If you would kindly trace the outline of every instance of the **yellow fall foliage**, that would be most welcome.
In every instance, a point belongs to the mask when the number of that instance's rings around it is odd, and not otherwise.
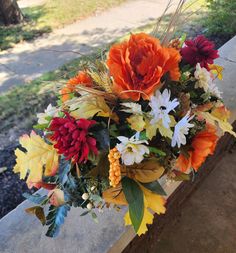
[[[165,199],[159,195],[153,193],[144,187],[140,185],[141,188],[144,194],[144,212],[142,221],[138,231],[137,232],[138,235],[144,234],[147,230],[147,224],[152,224],[153,222],[154,215],[153,215],[152,211],[158,214],[164,214],[166,210],[165,205],[164,207],[165,201]],[[125,225],[129,225],[133,224],[131,222],[130,216],[128,211],[125,215],[124,219],[125,221]]]
[[[146,125],[142,115],[140,115],[136,114],[138,115],[133,115],[128,118],[127,120],[130,125],[132,129],[138,132],[140,132],[144,130],[145,126]]]
[[[22,147],[26,149],[27,152],[24,152],[17,148],[15,152],[16,158],[16,164],[14,167],[14,173],[20,173],[20,178],[24,180],[29,172],[29,174],[26,183],[34,182],[38,182],[42,181],[43,171],[45,176],[50,176],[57,166],[58,168],[58,155],[56,151],[53,146],[48,144],[38,135],[32,131],[30,135],[23,135],[19,141]]]
[[[115,121],[118,122],[118,118],[116,114],[112,112],[110,108],[106,103],[103,97],[99,96],[95,96],[91,94],[90,94],[85,97],[74,98],[74,99],[69,101],[70,105],[69,106],[71,111],[71,115],[76,118],[83,118],[88,119],[92,117],[96,114],[101,117],[109,117]]]
[[[164,172],[165,171],[164,167],[159,164],[156,160],[149,160],[151,161],[142,162],[142,163],[126,167],[125,170],[127,172],[127,176],[135,179],[140,182],[145,183],[152,182],[160,178]]]
[[[227,132],[234,136],[235,137],[236,137],[236,133],[233,131],[233,127],[232,126],[227,120],[223,120],[220,118],[216,117],[216,116],[211,114],[208,112],[201,112],[200,115],[210,123],[216,125],[216,123],[217,123],[219,127],[220,127],[223,132],[223,133]]]

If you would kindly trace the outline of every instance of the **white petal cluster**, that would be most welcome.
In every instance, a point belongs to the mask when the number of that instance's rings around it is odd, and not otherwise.
[[[121,143],[117,144],[116,146],[118,151],[120,152],[122,161],[125,165],[132,165],[135,163],[139,163],[144,159],[144,155],[147,154],[149,154],[149,150],[147,146],[142,144],[147,144],[149,143],[145,140],[139,140],[136,134],[130,138],[130,139],[124,136],[121,136],[117,137],[118,139]]]
[[[189,132],[189,129],[195,126],[193,125],[195,124],[190,124],[189,121],[193,119],[194,116],[190,116],[190,112],[188,112],[175,126],[174,133],[172,139],[171,146],[174,147],[177,145],[179,149],[181,145],[185,145],[186,143],[186,136]]]
[[[160,120],[162,120],[163,126],[168,129],[171,122],[171,120],[169,114],[170,112],[176,108],[179,104],[178,100],[176,98],[173,100],[172,101],[170,100],[171,92],[166,89],[165,89],[162,94],[158,89],[155,94],[155,95],[151,97],[149,105],[150,105],[151,109],[152,109],[150,113],[153,118],[151,121],[151,124],[155,124],[156,123]]]
[[[197,80],[196,85],[195,83],[195,88],[203,88],[205,92],[207,92],[209,88],[209,84],[212,83],[211,75],[210,74],[206,68],[202,67],[201,67],[199,63],[197,63],[195,73],[194,71],[194,75]]]
[[[215,83],[211,82],[209,85],[209,92],[216,96],[216,97],[221,98],[222,98],[222,93],[218,88]]]
[[[48,122],[49,121],[45,118],[50,117],[57,117],[58,115],[58,108],[54,107],[53,107],[50,103],[45,110],[44,113],[38,113],[37,116],[38,120],[38,124],[47,124]]]

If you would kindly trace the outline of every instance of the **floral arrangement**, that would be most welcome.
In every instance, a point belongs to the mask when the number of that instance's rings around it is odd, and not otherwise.
[[[23,195],[37,205],[27,209],[28,213],[35,214],[43,224],[48,226],[47,236],[53,237],[58,234],[60,226],[71,207],[82,207],[84,211],[81,216],[88,214],[97,219],[95,209],[101,211],[105,208],[118,208],[123,205],[129,208],[124,218],[126,225],[132,225],[139,236],[147,231],[147,224],[153,224],[154,213],[165,214],[166,193],[160,182],[161,177],[171,181],[189,180],[199,169],[209,155],[213,154],[221,131],[235,135],[228,120],[231,115],[223,103],[220,92],[213,81],[217,78],[222,79],[222,67],[213,63],[218,56],[218,51],[214,49],[214,44],[201,35],[191,40],[187,40],[183,37],[174,39],[164,43],[155,37],[144,33],[130,34],[129,39],[113,45],[100,61],[95,61],[84,66],[77,75],[61,86],[57,106],[49,105],[44,113],[38,113],[38,124],[34,127],[39,131],[40,135],[33,131],[28,135],[23,135],[20,139],[21,148],[15,149],[16,163],[14,171],[20,174],[20,179],[25,179],[29,188],[36,187],[48,190],[47,194]]]

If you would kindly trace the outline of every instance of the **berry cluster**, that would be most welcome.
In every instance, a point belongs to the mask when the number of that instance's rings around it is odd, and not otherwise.
[[[110,163],[109,177],[110,183],[111,186],[116,187],[119,183],[121,179],[121,169],[120,160],[119,162],[120,157],[121,157],[119,152],[116,147],[112,149],[111,149],[108,156],[108,159]]]

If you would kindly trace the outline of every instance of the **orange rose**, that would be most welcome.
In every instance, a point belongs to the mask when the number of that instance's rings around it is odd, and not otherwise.
[[[75,91],[77,85],[83,85],[87,87],[91,87],[92,83],[92,80],[90,76],[85,72],[80,71],[76,76],[70,79],[69,80],[66,85],[66,86],[61,89],[60,93],[62,96],[62,101],[64,102],[70,99],[70,95]]]
[[[138,101],[142,95],[143,99],[148,99],[148,96],[152,95],[155,90],[160,84],[161,77],[166,73],[169,72],[171,79],[175,81],[179,80],[180,75],[179,68],[179,64],[181,57],[178,51],[173,48],[163,48],[160,44],[159,40],[151,36],[144,33],[138,33],[140,34],[131,35],[130,39],[119,44],[113,45],[110,50],[107,64],[111,75],[114,79],[113,91],[120,97],[124,99],[130,99]],[[135,92],[127,92],[129,91],[137,91]]]
[[[195,171],[197,171],[203,163],[207,157],[208,155],[213,154],[218,140],[218,137],[216,133],[216,127],[210,124],[207,124],[205,129],[197,134],[194,138],[192,144],[193,150],[188,152],[189,153],[189,157],[188,158],[181,154],[179,156],[176,163],[177,168],[184,172],[188,170],[188,169],[192,167]]]

